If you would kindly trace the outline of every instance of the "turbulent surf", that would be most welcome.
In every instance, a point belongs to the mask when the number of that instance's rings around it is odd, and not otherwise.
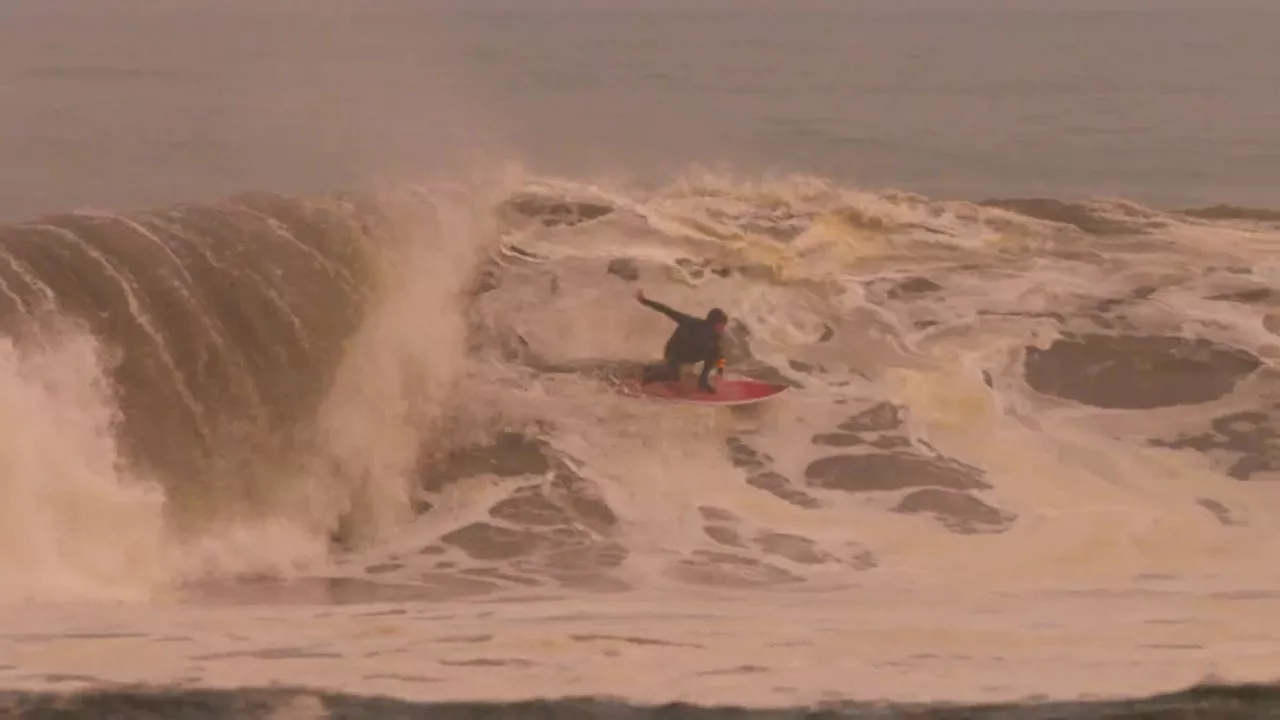
[[[1266,548],[1277,542],[1280,466],[1280,215],[1240,208],[1154,209],[1121,200],[1068,203],[1045,199],[962,201],[863,191],[805,177],[754,183],[693,174],[665,187],[637,189],[540,178],[484,186],[420,187],[383,195],[296,197],[261,193],[134,212],[71,212],[0,228],[0,399],[6,415],[0,454],[0,590],[12,599],[456,601],[562,597],[782,597],[871,598],[1031,594],[1209,593],[1229,616],[1234,603],[1280,592]],[[669,327],[631,299],[637,288],[696,315],[715,305],[730,313],[729,370],[791,386],[783,398],[745,410],[637,403],[609,389],[617,375],[656,358]]]

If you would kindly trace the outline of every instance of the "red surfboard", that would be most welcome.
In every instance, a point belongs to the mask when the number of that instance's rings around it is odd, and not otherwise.
[[[776,396],[787,390],[787,386],[746,378],[711,380],[717,392],[707,393],[696,387],[696,380],[690,379],[683,382],[658,382],[642,385],[637,382],[631,384],[630,390],[644,396],[670,401],[708,405],[743,405],[756,403]]]

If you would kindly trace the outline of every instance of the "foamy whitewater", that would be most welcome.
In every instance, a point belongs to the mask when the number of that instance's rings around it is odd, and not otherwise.
[[[840,701],[964,702],[1151,695],[1203,682],[1272,682],[1280,665],[1280,584],[1273,560],[1280,533],[1280,214],[1224,207],[1168,212],[1117,200],[1070,204],[1047,200],[965,202],[845,188],[810,177],[758,183],[695,173],[657,190],[602,186],[515,174],[499,182],[413,188],[380,196],[291,197],[261,194],[126,213],[79,211],[0,228],[0,407],[4,410],[0,454],[0,677],[9,690],[57,691],[139,683],[178,689],[295,686],[421,701],[604,697],[631,702],[795,706]],[[636,289],[695,315],[717,305],[730,313],[729,373],[789,383],[781,399],[737,410],[665,404],[620,395],[614,382],[659,354],[671,324],[633,300]],[[325,716],[333,698],[285,693],[288,716]]]

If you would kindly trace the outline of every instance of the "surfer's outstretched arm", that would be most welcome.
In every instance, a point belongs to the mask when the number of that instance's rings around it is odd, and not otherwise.
[[[646,298],[643,291],[637,291],[636,296],[639,302],[644,305],[665,315],[678,323],[697,322],[698,319],[673,309],[661,303]]]

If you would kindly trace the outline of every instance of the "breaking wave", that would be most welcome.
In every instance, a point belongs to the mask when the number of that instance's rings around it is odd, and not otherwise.
[[[1088,588],[1140,577],[1252,587],[1275,575],[1255,549],[1276,541],[1280,387],[1280,215],[1227,206],[1170,212],[1115,199],[1072,204],[1049,199],[954,201],[839,187],[812,177],[753,183],[694,174],[659,189],[609,188],[546,178],[474,187],[420,187],[386,195],[305,197],[257,194],[136,212],[73,212],[0,228],[0,398],[5,414],[0,450],[0,587],[13,598],[184,597],[470,598],[522,593],[643,589],[832,590],[871,582]],[[612,391],[612,380],[660,351],[667,322],[629,299],[636,288],[695,313],[717,305],[731,314],[730,370],[792,385],[786,400],[735,411],[642,403]]]

